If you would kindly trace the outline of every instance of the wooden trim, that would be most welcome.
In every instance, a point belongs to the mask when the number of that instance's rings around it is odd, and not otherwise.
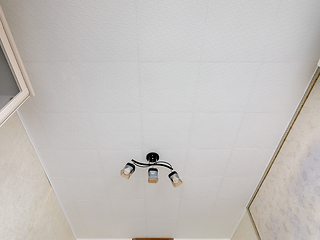
[[[261,240],[261,238],[256,225],[254,221],[253,217],[250,211],[250,208],[261,187],[267,176],[280,151],[286,140],[292,128],[309,96],[313,88],[320,76],[320,67],[317,67],[317,68],[306,90],[304,95],[299,104],[287,128],[280,141],[280,142],[273,155],[270,162],[267,167],[257,187],[248,204],[246,208],[247,208],[250,218],[253,224],[257,234],[260,240]]]

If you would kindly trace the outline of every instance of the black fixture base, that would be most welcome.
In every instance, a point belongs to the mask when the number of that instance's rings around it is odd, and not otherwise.
[[[146,157],[147,161],[151,162],[154,163],[152,162],[157,162],[159,159],[159,155],[158,154],[154,152],[151,152],[147,154]]]

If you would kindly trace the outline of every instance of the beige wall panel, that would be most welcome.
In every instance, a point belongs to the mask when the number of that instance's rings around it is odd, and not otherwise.
[[[33,232],[35,232],[34,226],[40,218],[44,221],[43,215],[49,205],[46,204],[49,199],[55,197],[41,165],[17,114],[14,114],[0,129],[0,220],[0,239],[4,239],[8,240],[12,239],[16,240],[21,239],[25,240]],[[56,200],[55,205],[56,217],[55,221],[67,224],[67,228],[71,231],[68,223],[66,222],[63,213],[61,216],[61,208]],[[59,232],[64,226],[57,228],[50,226]],[[46,237],[36,238],[32,239],[49,239],[47,236]],[[46,230],[38,228],[38,231],[42,232]],[[73,235],[72,238],[60,238],[63,239],[74,239]],[[58,215],[61,219],[57,219]]]
[[[246,211],[243,217],[234,234],[231,240],[259,240],[259,238],[256,232],[255,228],[251,219],[249,215],[248,211]]]
[[[298,239],[300,240],[319,239],[320,233],[320,81],[318,80],[312,90],[305,104],[300,113],[270,170],[249,209],[252,215],[262,240]]]

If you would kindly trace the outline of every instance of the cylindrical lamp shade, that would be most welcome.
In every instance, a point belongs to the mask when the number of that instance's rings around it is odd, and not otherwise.
[[[123,169],[122,169],[120,173],[122,177],[127,178],[125,179],[129,179],[132,174],[134,173],[135,169],[135,168],[134,164],[130,163],[127,163]]]
[[[179,177],[178,173],[176,171],[172,171],[174,172],[171,172],[168,176],[171,181],[173,186],[176,187],[180,186],[182,183],[182,181]]]
[[[148,171],[148,182],[151,183],[157,183],[158,181],[158,169],[154,168],[149,168]]]

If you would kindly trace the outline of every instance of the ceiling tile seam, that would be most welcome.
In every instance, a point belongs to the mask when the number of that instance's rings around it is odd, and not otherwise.
[[[269,37],[265,44],[264,49],[262,55],[261,62],[266,62],[264,61],[265,57],[265,54],[270,45],[270,38],[273,37],[277,23],[278,15],[280,11],[281,3],[282,5],[282,0],[279,0],[277,12],[275,17],[274,18],[271,30],[270,29],[270,34],[268,35]]]
[[[187,145],[187,152],[184,167],[183,171],[185,174],[187,166],[190,152],[191,139],[191,135],[193,131],[194,120],[195,116],[196,104],[196,97],[199,86],[200,76],[201,61],[198,62],[198,67],[197,71],[196,80],[195,89],[193,93],[193,100],[192,105],[191,118],[188,136]],[[181,200],[182,193],[184,190],[184,188],[183,188],[180,194],[179,208],[177,217],[178,216],[175,228],[175,232],[177,232],[178,221],[180,217],[181,211],[181,206],[182,198]],[[207,2],[207,10],[206,14],[209,14],[208,13],[208,0]],[[202,41],[202,46],[203,48],[203,39]],[[207,15],[206,16],[206,21],[207,19]],[[201,50],[202,53],[202,48]]]
[[[203,59],[203,50],[205,37],[208,25],[207,27],[208,18],[209,6],[209,1],[207,0],[206,3],[207,7],[206,5],[206,13],[205,20],[205,24],[204,24],[205,26],[203,30],[202,38],[201,42],[200,55],[200,62],[204,62],[202,61]]]
[[[233,143],[229,155],[225,168],[223,172],[221,181],[219,185],[219,190],[217,192],[217,197],[210,215],[210,219],[212,219],[214,212],[214,208],[216,205],[217,201],[222,185],[223,181],[226,177],[226,173],[228,165],[229,165],[230,159],[234,150],[237,137],[239,134],[239,130],[241,127],[244,117],[244,112],[240,121],[239,127],[237,132]],[[206,231],[208,230],[209,225],[208,223]],[[237,225],[235,228],[236,229]]]
[[[141,96],[142,90],[141,76],[140,51],[140,45],[139,41],[140,29],[138,19],[138,0],[135,0],[135,4],[136,22],[136,26],[137,32],[136,30],[137,36],[136,34],[137,40],[137,45],[138,65],[138,69],[139,89],[139,95],[140,119],[141,137],[140,135],[141,141],[141,149],[144,149],[143,140],[143,131],[142,104],[142,94]],[[145,225],[145,235],[147,238],[148,231],[148,227],[146,214],[147,214],[146,194],[146,189],[144,184],[143,186],[144,197],[145,205],[144,203],[145,214],[144,219],[145,219],[144,223]]]

